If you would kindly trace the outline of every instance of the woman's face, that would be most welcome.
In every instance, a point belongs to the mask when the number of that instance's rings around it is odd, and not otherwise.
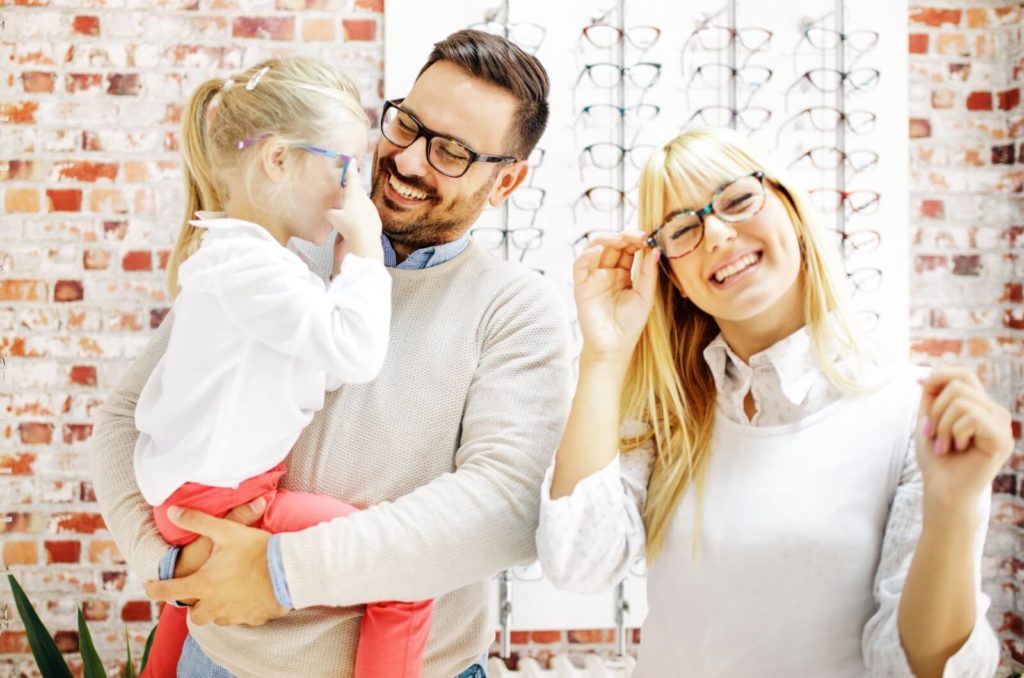
[[[765,179],[765,204],[756,214],[738,223],[725,222],[713,213],[705,216],[703,239],[691,253],[666,261],[686,296],[697,306],[716,319],[723,331],[727,325],[740,325],[759,333],[784,319],[791,325],[794,313],[802,314],[802,298],[800,286],[801,254],[797,233],[784,204],[769,181]],[[703,205],[668,205],[670,212],[682,209],[700,209]]]

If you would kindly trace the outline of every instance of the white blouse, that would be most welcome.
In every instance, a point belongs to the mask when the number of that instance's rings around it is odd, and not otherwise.
[[[230,488],[281,463],[324,399],[325,391],[375,378],[385,358],[391,313],[391,278],[382,263],[347,254],[338,275],[326,286],[300,255],[280,245],[264,228],[249,222],[202,212],[193,224],[205,230],[200,248],[180,266],[180,290],[173,308],[174,321],[167,349],[142,390],[135,414],[139,437],[133,458],[140,491],[150,505],[159,505],[184,482]]]
[[[922,484],[913,443],[913,423],[907,422],[908,444],[894,450],[891,482],[852,488],[848,495],[858,501],[865,495],[882,511],[878,520],[841,521],[821,516],[834,509],[829,489],[847,478],[819,450],[794,450],[804,460],[802,469],[773,463],[763,449],[712,454],[718,473],[746,474],[747,487],[765,487],[760,503],[738,507],[735,495],[707,490],[704,520],[718,522],[700,542],[700,563],[691,560],[690,542],[678,537],[692,524],[694,494],[689,491],[676,511],[666,547],[648,572],[649,615],[645,623],[636,678],[691,675],[706,678],[734,675],[736,656],[757,656],[749,672],[767,675],[792,675],[793,666],[816,667],[812,675],[912,677],[898,637],[897,613],[900,594],[921,529]],[[649,446],[616,457],[606,467],[578,483],[571,496],[550,499],[552,466],[544,479],[537,546],[546,577],[563,589],[593,593],[614,586],[646,551],[642,515],[654,454]],[[840,404],[842,397],[814,363],[809,334],[805,328],[743,363],[719,335],[703,352],[718,387],[719,430],[756,431],[802,430]],[[980,565],[987,520],[983,520],[975,542],[977,612],[974,630],[967,642],[947,663],[944,677],[990,678],[998,662],[998,643],[984,615],[990,602],[980,589]],[[858,638],[837,639],[836,648],[819,638],[812,642],[814,620],[834,618],[837,596],[861,599],[869,610]],[[856,559],[869,575],[860,592],[837,588],[832,595],[821,595],[822,572],[800,569],[818,567],[836,553],[845,553],[844,567],[854,570]],[[775,564],[793,580],[807,582],[804,593],[782,605],[770,579],[758,581],[761,565],[744,562],[750,551]],[[766,641],[790,622],[805,633],[783,644]],[[804,489],[787,494],[774,488],[791,481],[794,487],[825,488],[813,498]],[[835,656],[849,656],[849,643],[859,641],[860,656],[836,666]],[[746,392],[753,394],[757,413],[748,421],[742,405]],[[786,539],[795,541],[790,562],[778,555]],[[850,432],[870,424],[846,421]],[[743,454],[759,452],[756,464]],[[714,532],[725,538],[717,545]],[[852,469],[861,466],[854,455]]]

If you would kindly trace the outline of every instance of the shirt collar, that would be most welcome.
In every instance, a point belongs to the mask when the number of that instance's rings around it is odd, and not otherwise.
[[[822,374],[815,360],[808,328],[805,326],[761,352],[751,356],[749,363],[744,363],[731,349],[721,333],[706,347],[703,353],[706,362],[710,368],[718,391],[728,397],[743,398],[749,390],[755,368],[766,367],[773,369],[777,375],[782,392],[793,405],[802,405],[815,382]]]
[[[459,238],[453,241],[434,246],[425,247],[414,251],[401,263],[397,263],[397,255],[388,237],[382,233],[381,240],[384,253],[384,266],[407,270],[426,269],[449,261],[466,249],[470,242],[470,236],[467,232]]]

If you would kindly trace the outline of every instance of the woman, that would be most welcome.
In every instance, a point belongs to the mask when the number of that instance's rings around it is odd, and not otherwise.
[[[922,380],[907,366],[885,365],[851,324],[841,274],[805,206],[807,202],[767,160],[733,131],[712,129],[686,132],[652,155],[640,180],[640,222],[645,231],[598,238],[574,264],[575,294],[583,340],[579,380],[567,430],[542,490],[538,548],[547,577],[566,589],[592,591],[610,587],[640,555],[648,555],[648,612],[636,676],[733,676],[751,672],[768,676],[992,676],[999,657],[996,639],[984,616],[989,600],[980,592],[980,563],[992,480],[1012,449],[1008,412],[987,398],[976,376],[964,367],[941,367]]]

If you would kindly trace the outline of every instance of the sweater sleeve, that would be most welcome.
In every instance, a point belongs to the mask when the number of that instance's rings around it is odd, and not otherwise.
[[[914,440],[912,435],[900,479],[890,511],[874,587],[878,609],[865,626],[862,642],[865,663],[871,676],[891,678],[914,678],[899,638],[898,621],[898,608],[904,585],[922,528],[922,510],[923,486],[922,475],[917,463]],[[974,570],[976,609],[974,627],[966,642],[947,662],[943,672],[944,678],[989,678],[995,674],[999,659],[999,643],[985,615],[991,601],[981,590],[981,562],[990,509],[991,495],[987,493],[982,497],[983,509],[974,545],[975,566]]]
[[[160,534],[153,519],[152,510],[139,491],[134,472],[133,457],[136,441],[139,435],[135,423],[135,409],[142,388],[166,350],[174,315],[172,311],[100,409],[92,439],[89,458],[91,476],[96,496],[106,525],[132,570],[145,581],[157,577],[160,563],[170,547]]]
[[[460,445],[455,454],[455,471],[436,478],[395,501],[378,504],[360,512],[298,532],[281,534],[280,541],[288,588],[297,609],[317,605],[349,605],[384,600],[416,600],[432,598],[479,581],[508,566],[534,559],[540,482],[563,432],[568,406],[568,325],[561,302],[550,286],[533,282],[507,291],[486,320],[479,361],[464,405]]]
[[[629,567],[644,555],[646,542],[642,516],[653,459],[652,447],[648,444],[633,451],[618,455],[604,468],[578,482],[571,495],[554,499],[549,496],[554,466],[548,469],[541,491],[541,505],[537,541],[538,552],[545,576],[558,588],[581,593],[596,593],[614,586],[625,576]]]

